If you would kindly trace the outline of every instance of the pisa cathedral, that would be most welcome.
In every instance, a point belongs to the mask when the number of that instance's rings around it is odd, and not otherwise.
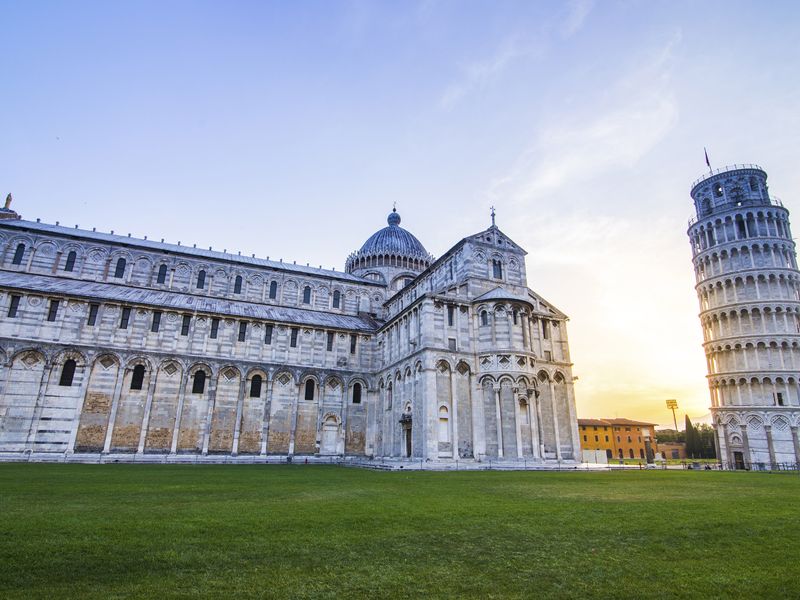
[[[0,219],[0,458],[14,460],[262,462],[316,460],[431,466],[487,461],[545,466],[579,461],[579,443],[565,315],[526,286],[525,251],[494,226],[461,240],[437,260],[400,223],[400,215],[393,210],[387,224],[348,257],[343,272],[99,232],[23,220],[7,203]]]
[[[707,365],[712,415],[718,457],[726,468],[746,469],[800,464],[798,429],[800,425],[800,278],[787,210],[780,201],[769,194],[766,171],[755,165],[736,165],[711,172],[694,183],[691,190],[697,215],[689,222],[688,234],[691,243]]]

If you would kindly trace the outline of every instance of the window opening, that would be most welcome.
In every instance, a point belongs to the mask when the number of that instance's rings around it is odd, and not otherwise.
[[[59,300],[51,300],[50,302],[48,314],[47,321],[51,322],[55,321],[57,316],[59,305]]]
[[[260,397],[263,378],[259,375],[254,375],[251,381],[250,392],[250,397]]]
[[[194,375],[192,389],[192,393],[197,394],[202,394],[204,393],[206,378],[206,374],[203,370],[198,370]]]
[[[89,305],[89,314],[87,322],[87,326],[95,326],[97,320],[99,309],[99,304],[93,303]]]
[[[18,309],[21,297],[22,296],[16,295],[12,295],[11,298],[7,316],[13,318],[17,316]]]
[[[76,365],[76,361],[72,359],[67,359],[62,368],[61,377],[60,375],[59,385],[67,387],[71,386],[73,382]]]
[[[162,315],[162,311],[154,311],[153,316],[151,327],[151,332],[158,332],[160,328],[160,324]]]
[[[114,278],[123,278],[126,266],[126,258],[119,258],[117,262],[114,274]]]
[[[140,364],[134,367],[133,372],[131,379],[130,390],[142,390],[145,372],[145,366]]]
[[[219,318],[212,318],[210,334],[210,338],[215,340],[218,336],[219,322]]]
[[[65,272],[73,272],[76,259],[76,252],[71,250],[68,254],[64,269]]]

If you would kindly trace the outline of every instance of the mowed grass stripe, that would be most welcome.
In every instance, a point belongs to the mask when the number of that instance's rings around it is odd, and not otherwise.
[[[316,466],[268,466],[69,465],[0,464],[0,596],[14,598],[310,597],[575,597],[790,597],[800,595],[798,496],[800,476],[705,472],[637,472],[563,473],[533,472],[383,472]]]

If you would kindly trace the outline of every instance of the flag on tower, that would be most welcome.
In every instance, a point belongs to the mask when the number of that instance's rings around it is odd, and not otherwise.
[[[709,169],[711,169],[710,163],[706,148],[704,146],[705,160],[705,161]]]

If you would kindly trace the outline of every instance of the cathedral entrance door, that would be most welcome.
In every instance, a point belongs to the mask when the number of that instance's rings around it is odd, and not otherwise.
[[[329,417],[323,425],[320,452],[320,454],[327,455],[332,455],[337,453],[338,432],[338,425],[333,417]]]
[[[735,468],[738,470],[744,470],[745,466],[743,457],[743,453],[735,450],[734,454],[734,458]]]
[[[405,457],[411,457],[412,444],[411,439],[411,427],[404,429],[405,447]]]

